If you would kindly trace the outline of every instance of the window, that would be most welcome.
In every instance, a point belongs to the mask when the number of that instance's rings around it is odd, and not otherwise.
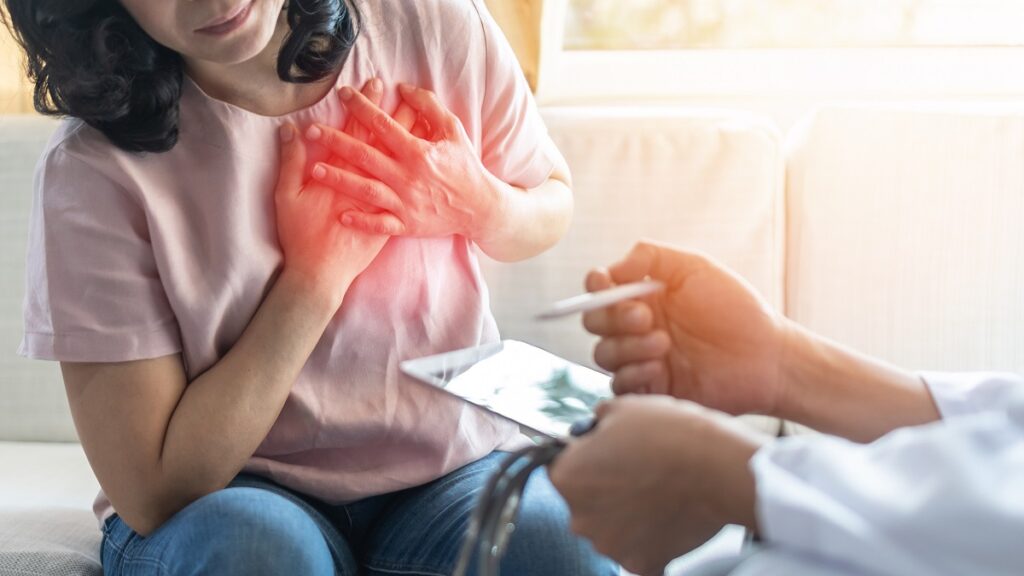
[[[569,0],[565,47],[570,50],[620,50],[714,48],[805,48],[928,46],[1024,46],[1024,0]]]

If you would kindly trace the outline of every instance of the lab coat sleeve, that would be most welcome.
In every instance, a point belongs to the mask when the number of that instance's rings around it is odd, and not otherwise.
[[[782,439],[758,452],[750,463],[757,485],[757,511],[762,537],[766,544],[850,568],[853,573],[905,576],[986,574],[992,576],[1024,575],[1024,388],[1020,380],[1009,376],[976,375],[973,380],[957,377],[928,379],[945,420],[931,425],[898,430],[871,444],[857,444],[829,436],[805,436]]]
[[[991,373],[955,373],[921,372],[920,375],[928,386],[943,418],[946,419],[993,410],[1005,410],[1015,396],[1020,395],[1024,389],[1024,376],[1013,374]]]

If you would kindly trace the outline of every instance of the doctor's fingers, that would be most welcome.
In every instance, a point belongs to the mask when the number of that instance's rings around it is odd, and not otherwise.
[[[654,315],[649,305],[640,301],[630,301],[585,313],[583,317],[583,325],[586,330],[598,336],[641,335],[651,332],[654,328]]]
[[[611,383],[613,392],[619,396],[630,394],[645,394],[666,395],[669,391],[669,375],[665,360],[659,359],[635,363],[626,364],[615,372]]]
[[[601,268],[590,270],[585,279],[585,289],[589,292],[594,292],[611,288],[614,286],[613,282],[607,269]]]
[[[643,335],[633,335],[605,338],[599,341],[594,350],[594,360],[601,367],[611,372],[615,372],[625,365],[654,360],[663,359],[671,347],[671,341],[667,333],[663,331],[656,331]]]

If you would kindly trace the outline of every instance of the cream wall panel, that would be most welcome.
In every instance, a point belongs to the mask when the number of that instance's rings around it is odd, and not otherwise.
[[[834,108],[823,109],[793,136],[788,171],[787,311],[797,322],[843,343],[911,369],[1024,371],[1024,163],[1024,107],[969,107],[965,105]]]

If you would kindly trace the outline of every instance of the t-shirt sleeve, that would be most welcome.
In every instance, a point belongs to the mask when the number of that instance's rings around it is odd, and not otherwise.
[[[486,54],[484,98],[482,108],[482,159],[485,166],[491,173],[507,183],[524,188],[532,188],[543,184],[551,175],[556,166],[563,165],[564,161],[549,136],[514,51],[498,25],[484,5],[482,0],[473,0],[482,23]]]
[[[177,323],[164,291],[149,238],[146,214],[132,194],[79,158],[57,147],[46,152],[37,169],[31,219],[24,307],[25,332],[19,353],[30,358],[79,362],[116,362],[160,357],[181,351],[181,343]]]

